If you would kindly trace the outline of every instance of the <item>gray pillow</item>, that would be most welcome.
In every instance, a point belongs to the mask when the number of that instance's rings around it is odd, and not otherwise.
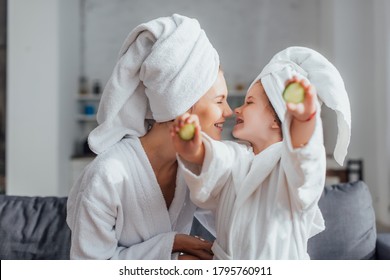
[[[328,259],[332,260],[341,259],[371,259],[375,257],[376,233],[375,215],[369,190],[366,184],[360,180],[356,182],[326,186],[319,202],[319,206],[322,212],[325,221],[326,229],[322,232],[310,239],[308,245],[308,253],[312,259]]]
[[[67,198],[49,197],[29,197],[0,195],[0,259],[22,259],[26,260],[33,259],[69,259],[70,245],[70,231],[66,223],[66,204]]]

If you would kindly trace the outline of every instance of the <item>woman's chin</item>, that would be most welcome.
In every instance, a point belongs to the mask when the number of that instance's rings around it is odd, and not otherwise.
[[[211,131],[204,131],[206,134],[214,140],[218,140],[217,141],[221,140],[222,136],[222,134],[220,130],[214,130],[214,129]]]
[[[215,131],[217,132],[214,132],[212,137],[214,140],[218,140],[218,141],[222,139],[222,133],[219,131]]]

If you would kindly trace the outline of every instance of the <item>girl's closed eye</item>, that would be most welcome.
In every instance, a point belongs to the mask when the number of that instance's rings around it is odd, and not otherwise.
[[[252,101],[254,100],[253,96],[249,96],[249,98],[248,96],[245,102],[247,105],[255,103]]]

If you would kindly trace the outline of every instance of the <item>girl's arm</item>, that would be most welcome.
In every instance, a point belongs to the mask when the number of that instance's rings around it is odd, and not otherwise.
[[[299,148],[305,146],[309,141],[313,134],[315,128],[316,122],[315,114],[317,113],[317,109],[316,105],[317,101],[317,97],[314,86],[307,83],[307,82],[294,77],[286,83],[288,84],[296,82],[301,84],[305,91],[304,102],[296,104],[292,103],[287,103],[287,110],[292,116],[291,126],[290,129],[291,141],[293,148]]]
[[[171,128],[171,134],[174,147],[179,156],[178,157],[179,168],[183,172],[185,180],[191,192],[191,200],[199,207],[207,209],[215,209],[218,200],[220,192],[226,184],[232,180],[232,173],[237,173],[248,165],[253,154],[249,148],[243,145],[227,141],[228,142],[217,141],[212,139],[206,135],[201,133],[198,116],[186,113],[175,120]],[[181,127],[189,123],[195,124],[195,133],[193,140],[182,140],[178,134]]]
[[[174,147],[177,153],[185,160],[191,163],[196,164],[201,166],[203,163],[205,155],[205,148],[202,139],[201,128],[199,122],[198,116],[192,114],[186,113],[176,118],[171,128],[171,134]],[[184,140],[180,138],[179,133],[182,128],[186,125],[190,125],[192,124],[195,128],[194,135],[192,139],[188,140]]]
[[[287,108],[288,114],[284,122],[286,122],[283,133],[286,146],[282,155],[282,163],[285,169],[287,182],[291,191],[291,197],[296,199],[295,201],[299,203],[299,208],[304,209],[308,209],[317,202],[322,192],[325,182],[326,162],[325,149],[323,145],[323,139],[322,124],[320,116],[320,109],[314,86],[310,85],[305,82],[294,77],[286,83],[297,82],[303,86],[305,93],[304,102],[297,104],[288,103]]]

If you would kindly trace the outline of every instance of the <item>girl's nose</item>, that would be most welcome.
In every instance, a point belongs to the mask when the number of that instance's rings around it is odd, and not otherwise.
[[[235,108],[234,111],[235,115],[237,115],[241,113],[241,108],[242,106]]]

